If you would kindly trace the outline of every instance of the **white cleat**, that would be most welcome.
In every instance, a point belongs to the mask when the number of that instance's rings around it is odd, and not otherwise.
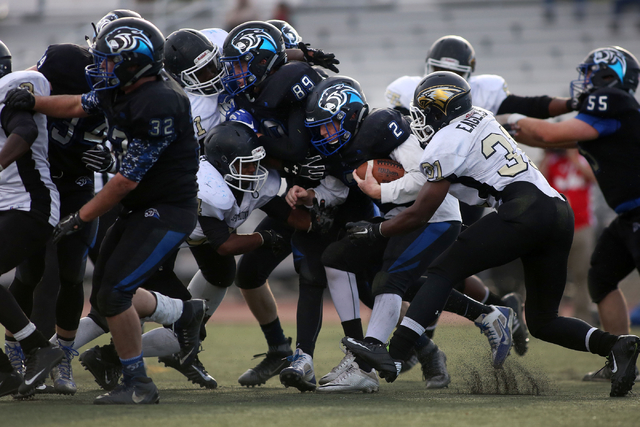
[[[330,382],[320,386],[317,390],[319,392],[332,393],[352,393],[356,392],[371,393],[379,391],[379,380],[374,368],[369,373],[359,368],[357,362],[353,361],[337,378]]]

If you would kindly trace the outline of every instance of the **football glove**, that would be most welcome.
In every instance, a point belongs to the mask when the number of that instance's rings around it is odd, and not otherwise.
[[[262,246],[266,246],[271,248],[272,252],[277,255],[281,254],[285,249],[285,242],[284,237],[280,234],[273,230],[269,229],[270,230],[261,230],[257,232],[262,238],[263,242]]]
[[[35,102],[35,97],[29,90],[25,88],[18,87],[10,90],[7,93],[4,100],[2,102],[8,107],[15,110],[28,111],[34,110]]]
[[[320,49],[311,48],[309,44],[301,42],[298,45],[299,49],[303,52],[305,60],[311,65],[317,65],[330,70],[336,73],[340,72],[335,65],[339,64],[341,62],[335,58],[335,54],[331,53],[326,53]]]
[[[69,215],[64,218],[55,226],[52,236],[54,244],[58,243],[64,236],[70,235],[78,231],[83,228],[86,223],[80,219],[79,211]]]
[[[117,163],[115,157],[107,147],[101,144],[98,144],[91,149],[84,152],[81,159],[82,161],[89,170],[100,173],[105,172],[115,173],[117,170]]]
[[[290,175],[313,180],[322,180],[328,173],[326,165],[322,164],[322,157],[319,155],[306,157],[302,163],[286,162],[283,165],[284,172]]]
[[[318,203],[317,199],[314,199],[312,208],[309,211],[311,219],[311,224],[308,232],[316,232],[322,234],[326,234],[331,228],[333,226],[335,214],[337,207],[326,207],[324,198]]]
[[[381,223],[374,224],[367,221],[359,221],[357,222],[350,222],[346,224],[347,234],[351,242],[356,245],[372,245],[377,241],[384,238],[380,230]]]

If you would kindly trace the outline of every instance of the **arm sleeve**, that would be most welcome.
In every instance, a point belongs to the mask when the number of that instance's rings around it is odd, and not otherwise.
[[[260,209],[266,213],[269,217],[286,222],[290,214],[292,209],[282,197],[274,197],[268,202],[263,206]]]
[[[497,114],[518,113],[530,117],[542,119],[550,118],[549,110],[549,106],[552,100],[550,96],[524,97],[511,94],[500,104]]]
[[[228,226],[224,221],[220,221],[219,219],[211,217],[199,216],[198,221],[208,241],[215,250],[227,241],[231,233]]]
[[[11,109],[5,107],[2,111],[1,118],[1,123],[7,137],[8,136],[13,133],[18,135],[31,146],[38,136],[38,129],[33,116],[32,112],[24,111],[19,111]]]

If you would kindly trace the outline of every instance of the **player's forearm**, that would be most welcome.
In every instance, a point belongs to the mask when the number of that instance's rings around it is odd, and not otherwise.
[[[95,197],[85,204],[79,211],[81,220],[88,222],[95,219],[109,211],[119,203],[128,194],[137,187],[137,183],[126,178],[120,174],[116,174]]]
[[[35,103],[34,110],[48,116],[59,118],[68,118],[85,117],[89,115],[83,110],[81,102],[81,95],[56,95],[52,96],[35,96]]]
[[[0,152],[0,165],[2,168],[6,168],[16,160],[30,150],[30,144],[17,134],[11,134],[7,139],[5,144]]]
[[[224,243],[217,248],[217,253],[223,256],[234,255],[241,255],[256,249],[262,245],[262,238],[258,233],[246,234],[238,234],[232,233]]]

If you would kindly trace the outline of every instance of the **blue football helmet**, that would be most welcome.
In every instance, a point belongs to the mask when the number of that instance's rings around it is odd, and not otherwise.
[[[355,135],[362,121],[368,113],[369,109],[365,96],[357,81],[349,77],[337,76],[325,79],[316,86],[308,97],[306,105],[305,118],[305,125],[311,132],[311,141],[315,148],[324,156],[329,156],[335,153],[348,143]]]

